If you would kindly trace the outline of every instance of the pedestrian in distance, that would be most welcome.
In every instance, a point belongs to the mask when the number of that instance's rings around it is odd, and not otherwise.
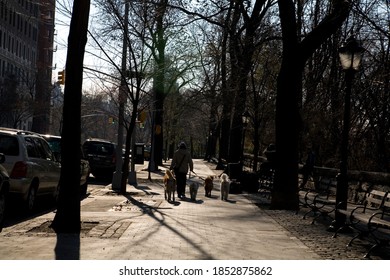
[[[267,159],[267,161],[270,165],[274,165],[276,160],[276,149],[275,144],[271,143],[272,144],[269,144],[267,148],[264,152],[265,155]]]
[[[303,177],[300,185],[299,188],[302,189],[304,188],[310,176],[314,176],[313,175],[315,160],[315,155],[314,151],[310,148],[309,147],[307,154],[307,158],[305,163],[301,169],[300,171]]]
[[[177,194],[179,198],[185,198],[186,186],[186,180],[187,180],[186,176],[189,170],[193,173],[193,161],[185,143],[181,142],[179,146],[178,150],[175,151],[171,164],[170,169],[173,170],[176,178],[177,186]]]
[[[261,164],[260,169],[260,174],[263,176],[270,177],[273,172],[275,168],[276,156],[276,150],[275,145],[271,143],[268,146],[264,152],[264,156],[265,155],[267,160]]]

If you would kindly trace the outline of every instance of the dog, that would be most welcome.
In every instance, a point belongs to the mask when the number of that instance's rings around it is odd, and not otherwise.
[[[167,169],[163,178],[164,188],[164,194],[165,200],[169,201],[168,202],[172,201],[175,202],[176,181],[175,177],[174,177],[172,172],[168,169]]]
[[[220,185],[221,196],[221,200],[227,201],[230,189],[230,181],[228,175],[224,173],[222,173],[220,177],[221,180]]]
[[[196,201],[196,198],[199,186],[199,183],[195,182],[190,182],[189,186],[190,196],[191,201]]]
[[[209,176],[204,180],[205,196],[207,197],[211,197],[211,192],[213,189],[213,181],[214,177],[213,176]]]

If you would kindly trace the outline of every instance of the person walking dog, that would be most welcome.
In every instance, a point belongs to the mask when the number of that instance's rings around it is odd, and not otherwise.
[[[193,171],[193,161],[185,143],[181,142],[179,145],[179,149],[175,151],[171,164],[170,169],[175,171],[174,172],[176,177],[177,187],[177,194],[179,198],[185,198],[186,184],[186,176],[189,169],[192,173]]]

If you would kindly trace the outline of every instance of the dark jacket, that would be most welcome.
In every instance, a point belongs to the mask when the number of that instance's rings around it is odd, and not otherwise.
[[[175,151],[171,164],[171,169],[177,168],[178,166],[180,174],[181,173],[188,173],[189,168],[192,172],[193,170],[193,161],[191,156],[187,149],[182,149],[182,148]]]

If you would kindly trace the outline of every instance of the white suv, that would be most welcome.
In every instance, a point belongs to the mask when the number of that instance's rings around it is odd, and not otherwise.
[[[39,135],[35,133],[25,131],[6,128],[0,128],[0,153],[4,154],[6,158],[5,162],[2,164],[9,174],[10,182],[9,194],[18,196],[23,199],[26,210],[32,210],[36,202],[36,197],[42,195],[51,195],[56,198],[58,191],[58,186],[61,168],[60,164],[55,158],[47,142]]]

